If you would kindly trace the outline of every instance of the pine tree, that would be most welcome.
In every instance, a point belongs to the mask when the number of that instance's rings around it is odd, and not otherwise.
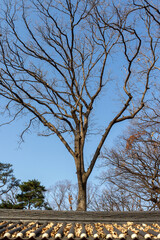
[[[36,208],[37,209],[42,209],[43,207],[46,208],[45,198],[44,193],[46,190],[44,186],[37,180],[33,179],[35,180],[28,180],[27,182],[23,182],[23,183],[19,185],[21,192],[21,193],[17,195],[17,199],[19,202],[19,203],[23,205],[23,208],[32,209]]]
[[[2,195],[7,193],[14,187],[19,185],[19,180],[18,180],[14,177],[12,165],[10,164],[8,164],[0,162],[0,196],[2,196]]]

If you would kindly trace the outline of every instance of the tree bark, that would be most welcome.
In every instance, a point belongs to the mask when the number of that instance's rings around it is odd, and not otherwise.
[[[87,181],[83,182],[84,181],[79,181],[78,179],[78,200],[77,207],[77,211],[86,211],[87,207],[86,194]]]
[[[87,199],[86,201],[87,196],[86,192],[87,180],[89,178],[85,177],[84,159],[83,155],[84,145],[84,141],[82,132],[78,123],[77,125],[77,133],[75,139],[75,161],[77,172],[78,190],[78,196],[77,207],[77,211],[86,211],[87,207]]]

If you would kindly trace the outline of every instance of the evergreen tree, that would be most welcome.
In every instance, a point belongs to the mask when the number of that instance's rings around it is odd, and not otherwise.
[[[19,185],[19,180],[17,180],[14,176],[12,166],[11,164],[1,163],[0,161],[0,196],[2,196],[2,195],[7,193],[14,187]]]
[[[0,203],[0,208],[7,209],[23,209],[24,208],[23,204],[19,203],[20,204],[13,203],[9,200],[4,201],[6,200],[2,200],[1,205]]]
[[[23,183],[19,185],[21,192],[21,193],[17,195],[17,199],[22,206],[23,204],[23,208],[30,209],[36,208],[37,209],[42,209],[43,207],[46,208],[45,198],[44,193],[46,190],[44,186],[37,180],[33,179],[35,180],[28,180],[27,182],[23,182]]]

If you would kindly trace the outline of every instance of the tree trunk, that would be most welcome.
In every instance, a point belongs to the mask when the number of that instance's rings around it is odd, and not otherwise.
[[[75,162],[77,171],[78,189],[78,198],[77,207],[77,211],[86,211],[86,200],[87,196],[86,191],[87,179],[89,178],[84,177],[85,172],[84,165],[83,150],[84,144],[84,140],[80,133],[79,126],[78,124],[77,130],[77,134],[75,140]]]
[[[83,182],[82,181],[78,179],[78,200],[77,207],[77,211],[86,211],[87,206],[85,205],[87,205],[86,196],[86,191],[87,181]]]

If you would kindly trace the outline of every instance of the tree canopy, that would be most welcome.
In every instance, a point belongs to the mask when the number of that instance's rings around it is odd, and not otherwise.
[[[134,199],[139,199],[142,207],[149,210],[156,209],[160,209],[160,148],[159,133],[156,125],[152,125],[152,120],[151,122],[151,126],[144,124],[144,122],[139,122],[130,128],[129,132],[122,137],[120,143],[115,144],[114,148],[110,149],[104,151],[103,156],[103,166],[107,166],[107,170],[102,173],[101,179],[114,186],[116,186],[117,191],[125,191],[125,193],[130,195]]]
[[[11,164],[4,163],[0,162],[0,196],[2,196],[4,194],[9,192],[13,187],[18,186],[19,182],[20,181],[16,179],[13,173],[13,169]]]
[[[36,208],[37,209],[41,209],[46,206],[45,202],[45,198],[44,194],[46,190],[44,186],[40,184],[40,182],[39,181],[34,179],[35,180],[28,180],[27,182],[23,182],[23,183],[19,185],[19,187],[21,191],[21,193],[17,194],[17,196],[16,197],[19,203],[19,204],[23,206],[23,208],[32,209]]]

